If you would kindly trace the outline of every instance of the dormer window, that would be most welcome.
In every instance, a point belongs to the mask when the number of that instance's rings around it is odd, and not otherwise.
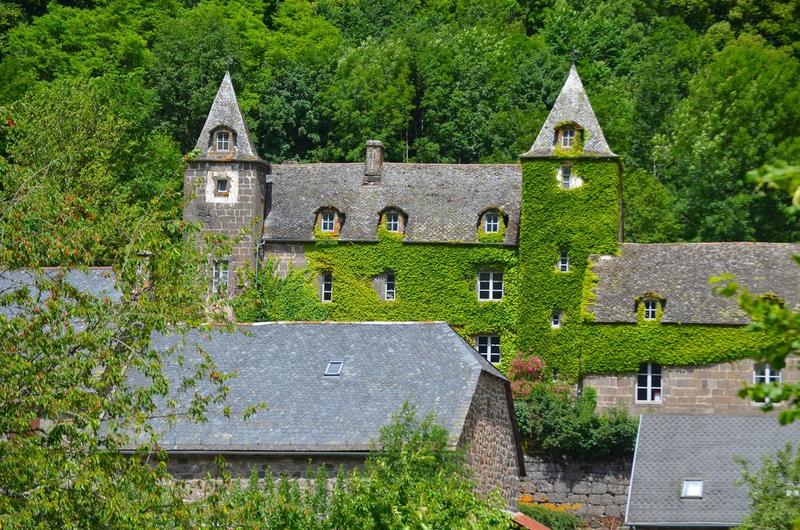
[[[230,133],[227,131],[218,131],[216,134],[216,151],[228,151],[230,148]]]
[[[404,233],[406,222],[406,216],[402,211],[396,208],[387,208],[380,213],[379,220],[379,228],[382,226],[389,232],[400,234]]]
[[[330,235],[334,236],[339,234],[344,218],[343,214],[333,207],[326,207],[317,210],[315,230],[325,235]]]
[[[561,129],[561,148],[572,148],[574,144],[576,133],[575,128],[571,127],[565,127]]]
[[[500,226],[499,213],[495,211],[493,212],[489,211],[484,216],[484,233],[496,233],[500,231]]]
[[[649,321],[656,320],[657,314],[658,301],[654,299],[646,299],[643,301],[644,307],[644,319]]]
[[[321,212],[321,231],[330,233],[334,232],[335,224],[335,212],[331,210],[325,210]]]

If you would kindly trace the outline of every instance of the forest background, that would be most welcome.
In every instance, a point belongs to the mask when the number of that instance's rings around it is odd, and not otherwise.
[[[0,177],[0,193],[20,188],[9,169],[66,157],[72,162],[103,166],[109,178],[74,191],[98,214],[120,204],[147,204],[155,198],[172,197],[167,213],[179,220],[183,156],[192,150],[224,71],[229,64],[244,113],[261,156],[270,161],[361,161],[365,139],[382,139],[390,161],[480,163],[512,162],[531,145],[574,59],[610,145],[624,159],[627,240],[642,242],[744,240],[787,241],[799,239],[797,217],[791,217],[789,195],[760,195],[746,178],[747,171],[768,163],[800,160],[800,1],[734,0],[427,0],[211,0],[65,0],[0,2]],[[97,263],[114,262],[115,243],[101,239],[87,255]],[[80,133],[88,121],[98,134]]]

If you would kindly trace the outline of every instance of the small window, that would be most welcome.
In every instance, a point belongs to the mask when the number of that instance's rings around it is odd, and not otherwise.
[[[574,141],[576,134],[576,130],[571,127],[566,127],[561,130],[561,146],[565,148],[570,148],[574,145]]]
[[[320,300],[323,302],[332,302],[332,282],[333,284],[332,272],[328,271],[321,274],[320,279]]]
[[[571,166],[562,166],[560,170],[561,172],[561,187],[564,189],[569,189],[572,187],[572,183]]]
[[[683,484],[681,496],[683,498],[703,498],[703,487],[704,481],[695,479],[688,479],[683,481]]]
[[[557,329],[561,327],[563,322],[563,312],[559,311],[553,311],[551,318],[551,328]]]
[[[758,363],[754,365],[754,369],[753,384],[761,384],[780,383],[782,379],[780,370],[775,370],[767,363]],[[764,400],[758,400],[755,402],[760,403],[769,402],[769,397]]]
[[[484,215],[484,233],[495,233],[499,232],[500,227],[499,214],[496,212],[489,212]]]
[[[230,133],[226,131],[220,131],[216,133],[216,151],[228,151],[230,147]]]
[[[662,400],[662,371],[660,365],[653,363],[641,363],[637,377],[637,382],[636,401],[642,403],[660,403]]]
[[[558,265],[558,271],[563,272],[569,272],[569,254],[567,250],[561,250],[560,253]]]
[[[332,210],[322,210],[320,216],[320,228],[322,232],[331,233],[335,231],[335,217],[336,213]]]
[[[395,274],[391,272],[386,274],[385,286],[384,293],[384,299],[387,301],[391,301],[395,300],[396,291],[395,290]]]
[[[657,316],[657,311],[658,301],[654,299],[644,299],[644,319],[649,321],[656,320]]]
[[[228,195],[229,191],[229,180],[226,178],[216,178],[215,194],[220,195]]]
[[[476,337],[476,349],[480,355],[484,357],[488,361],[492,363],[499,363],[501,359],[500,344],[500,337],[497,335],[483,335]]]
[[[503,281],[503,273],[496,271],[481,271],[478,275],[478,298],[482,301],[496,301],[502,299],[504,286]]]
[[[391,232],[400,232],[400,217],[398,212],[389,210],[384,214],[385,220],[385,225],[387,230]]]
[[[227,293],[229,286],[229,260],[214,260],[212,268],[212,293],[221,294]]]
[[[343,360],[330,360],[327,365],[324,374],[326,376],[340,376],[342,371],[343,365]]]

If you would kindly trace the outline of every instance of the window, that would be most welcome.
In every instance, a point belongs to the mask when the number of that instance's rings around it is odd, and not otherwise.
[[[385,225],[387,230],[391,232],[400,232],[400,223],[399,216],[398,212],[394,211],[387,211],[385,214]]]
[[[563,320],[563,313],[560,311],[555,311],[552,313],[551,320],[551,327],[555,329],[560,328],[562,324]]]
[[[343,366],[343,360],[330,360],[327,365],[324,374],[326,376],[337,376],[341,375],[342,370]]]
[[[495,233],[499,232],[500,225],[499,218],[499,214],[496,212],[489,212],[484,215],[484,233]]]
[[[659,403],[662,401],[661,370],[661,366],[654,363],[642,363],[639,368],[639,372],[637,376],[637,386],[636,401],[644,403]]]
[[[571,179],[572,175],[571,174],[571,166],[561,166],[561,187],[564,189],[570,189],[572,184]]]
[[[216,178],[215,194],[220,195],[228,195],[229,191],[229,180],[226,178]]]
[[[500,346],[500,337],[496,335],[483,335],[476,337],[476,348],[478,353],[491,363],[499,363],[501,359]]]
[[[644,320],[655,320],[657,317],[657,308],[658,302],[654,299],[644,299]]]
[[[681,496],[683,498],[703,498],[703,485],[704,481],[695,479],[688,479],[683,481],[683,484]]]
[[[320,300],[323,302],[328,302],[332,301],[332,282],[333,284],[332,272],[328,271],[321,274],[320,279]]]
[[[322,232],[326,232],[331,233],[335,231],[335,211],[331,210],[322,210],[320,216],[320,228]]]
[[[566,127],[561,130],[561,146],[565,148],[569,148],[573,146],[576,133],[575,129],[571,127]]]
[[[216,133],[216,151],[228,151],[230,146],[230,133],[226,131],[220,131]]]
[[[780,383],[782,378],[780,370],[775,370],[767,363],[758,363],[754,365],[754,369],[753,384],[761,384]],[[769,397],[764,400],[758,400],[755,402],[760,403],[769,402]]]
[[[214,260],[212,270],[212,292],[220,294],[226,293],[228,291],[229,283],[229,260]]]
[[[478,299],[484,301],[492,301],[501,300],[503,297],[503,273],[495,271],[481,271],[478,275]]]
[[[569,255],[567,250],[561,250],[560,253],[558,265],[558,271],[563,272],[569,272]]]
[[[385,274],[384,300],[389,301],[395,300],[396,291],[395,290],[395,273],[390,272]]]

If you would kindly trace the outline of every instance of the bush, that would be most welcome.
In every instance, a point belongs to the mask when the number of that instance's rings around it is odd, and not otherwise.
[[[581,524],[581,520],[574,516],[568,513],[551,510],[540,506],[521,504],[519,509],[524,514],[534,519],[538,522],[548,527],[552,530],[575,530],[579,528]]]
[[[800,526],[800,445],[795,452],[789,445],[785,450],[779,451],[773,456],[764,457],[762,468],[753,472],[745,462],[741,462],[744,466],[744,482],[749,490],[751,512],[737,529],[740,530],[756,530],[766,528],[777,530],[797,530]]]

